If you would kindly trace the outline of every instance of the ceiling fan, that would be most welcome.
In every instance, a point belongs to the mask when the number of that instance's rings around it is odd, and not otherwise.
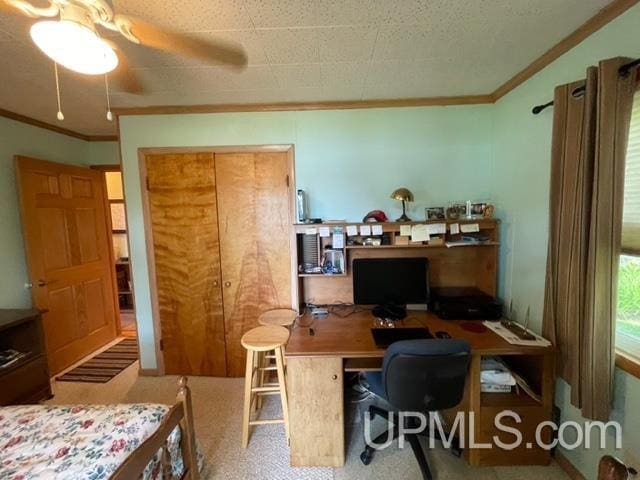
[[[45,0],[46,6],[40,7],[27,0],[0,0],[0,11],[21,14],[38,20],[31,25],[30,34],[33,41],[44,53],[58,64],[78,73],[89,75],[99,75],[112,72],[120,90],[130,93],[142,93],[144,89],[141,82],[130,68],[123,52],[115,43],[100,36],[97,26],[122,34],[129,41],[148,47],[215,63],[238,69],[244,68],[247,64],[247,56],[242,47],[229,44],[221,40],[209,41],[190,37],[184,34],[154,25],[136,17],[114,13],[111,0]]]

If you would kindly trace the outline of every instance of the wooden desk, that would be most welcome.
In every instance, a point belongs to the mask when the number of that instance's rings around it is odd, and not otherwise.
[[[385,351],[376,346],[370,332],[374,319],[370,311],[362,311],[343,318],[332,314],[325,318],[312,320],[306,313],[299,323],[312,327],[315,335],[310,335],[309,328],[296,326],[293,330],[286,348],[291,438],[291,465],[296,466],[340,466],[344,464],[345,450],[343,379],[345,371],[379,370]],[[519,427],[524,436],[523,447],[508,451],[497,449],[465,449],[465,455],[471,465],[547,465],[550,460],[549,452],[536,448],[526,448],[526,441],[534,442],[535,428],[540,421],[552,419],[554,376],[553,348],[518,347],[510,344],[489,330],[483,333],[472,333],[462,327],[463,321],[443,321],[430,313],[413,311],[400,326],[425,326],[433,333],[446,330],[452,338],[465,339],[470,343],[473,355],[463,401],[456,410],[474,413],[475,423],[472,434],[476,442],[489,442],[497,432],[493,424],[494,415],[505,409],[513,410],[524,419]],[[501,355],[513,369],[524,376],[543,399],[539,402],[524,394],[480,393],[480,364],[482,356]],[[513,442],[513,436],[500,434],[504,442]],[[455,411],[444,412],[445,418],[451,418]]]

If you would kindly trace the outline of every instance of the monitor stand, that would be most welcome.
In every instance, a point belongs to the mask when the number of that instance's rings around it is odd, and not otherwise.
[[[372,314],[376,317],[383,318],[383,319],[400,320],[404,319],[407,315],[406,306],[402,305],[398,305],[393,303],[384,304],[375,306],[372,310]]]

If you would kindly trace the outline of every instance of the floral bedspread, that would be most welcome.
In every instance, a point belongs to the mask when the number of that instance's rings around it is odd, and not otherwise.
[[[60,479],[87,480],[108,479],[131,453],[137,447],[156,431],[170,407],[166,405],[152,404],[124,404],[112,405],[45,406],[41,405],[0,407],[0,480]],[[177,479],[182,475],[183,464],[180,446],[180,430],[177,426],[168,439],[168,450],[170,454],[172,473]],[[144,480],[162,478],[161,452],[151,461],[142,476]]]

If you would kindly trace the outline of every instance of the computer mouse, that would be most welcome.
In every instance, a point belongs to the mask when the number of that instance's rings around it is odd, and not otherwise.
[[[435,333],[435,337],[439,339],[450,339],[451,337],[451,336],[448,332],[444,331],[438,331]]]

